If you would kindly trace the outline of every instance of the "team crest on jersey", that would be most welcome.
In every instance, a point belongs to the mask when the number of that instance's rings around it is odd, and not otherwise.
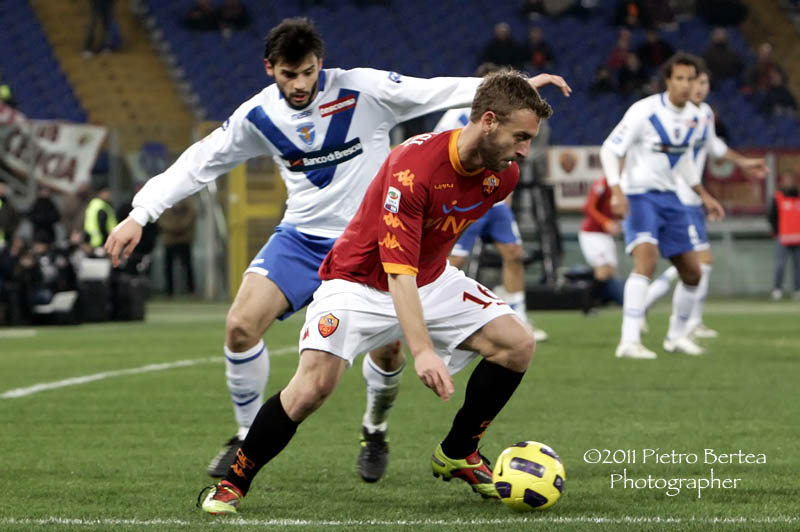
[[[301,141],[306,145],[310,146],[314,143],[315,136],[314,123],[309,122],[298,125],[296,128],[296,131]]]
[[[401,191],[394,187],[389,187],[388,189],[386,198],[384,204],[384,209],[390,212],[395,213],[399,213],[399,207],[401,196]]]
[[[339,323],[339,319],[334,316],[334,315],[330,313],[320,318],[318,325],[318,329],[322,337],[326,338],[333,334],[337,328]]]
[[[485,194],[487,196],[493,193],[500,184],[500,180],[494,174],[485,178],[482,184],[484,196]]]

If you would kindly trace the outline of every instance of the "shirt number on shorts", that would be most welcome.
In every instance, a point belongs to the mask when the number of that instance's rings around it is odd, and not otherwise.
[[[688,225],[688,233],[692,246],[696,246],[700,244],[700,239],[695,224]]]
[[[484,296],[491,300],[487,301],[469,292],[465,291],[463,292],[462,301],[471,301],[482,306],[483,310],[494,304],[492,303],[499,305],[506,304],[504,301],[491,292],[480,286],[476,286],[476,289]]]

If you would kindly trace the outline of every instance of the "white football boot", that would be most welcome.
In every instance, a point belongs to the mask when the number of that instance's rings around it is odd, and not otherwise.
[[[616,349],[615,356],[619,358],[648,359],[656,359],[657,357],[656,353],[646,348],[640,343],[629,342],[627,343],[620,343]]]
[[[692,331],[691,335],[692,337],[701,339],[716,338],[719,336],[719,333],[715,330],[708,327],[705,324],[701,323]]]
[[[705,353],[704,349],[698,345],[687,336],[686,336],[673,340],[666,338],[663,343],[663,349],[668,352],[673,353],[681,353],[694,356],[701,355]]]

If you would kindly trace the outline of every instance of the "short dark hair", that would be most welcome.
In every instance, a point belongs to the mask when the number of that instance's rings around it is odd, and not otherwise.
[[[662,66],[661,72],[664,80],[671,78],[673,67],[676,65],[680,65],[691,66],[695,68],[695,72],[699,75],[701,71],[698,62],[698,58],[690,54],[683,52],[677,52],[666,61]]]
[[[324,44],[321,34],[310,20],[304,17],[286,18],[275,27],[271,29],[265,40],[264,58],[274,65],[278,62],[282,61],[289,64],[296,64],[303,60],[309,53],[313,53],[319,58],[323,58]]]
[[[476,92],[473,102],[470,120],[477,123],[486,111],[493,111],[501,123],[507,121],[513,111],[521,109],[530,109],[541,118],[546,119],[553,115],[553,108],[541,97],[536,89],[529,84],[528,78],[518,71],[511,69],[503,69],[486,75]]]

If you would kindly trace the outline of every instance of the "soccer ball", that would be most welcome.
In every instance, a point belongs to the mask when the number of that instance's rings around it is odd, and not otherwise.
[[[555,451],[547,445],[533,441],[525,441],[506,448],[499,456],[493,470],[493,481],[503,503],[517,511],[543,510],[553,505],[561,496],[566,478],[564,466]]]

